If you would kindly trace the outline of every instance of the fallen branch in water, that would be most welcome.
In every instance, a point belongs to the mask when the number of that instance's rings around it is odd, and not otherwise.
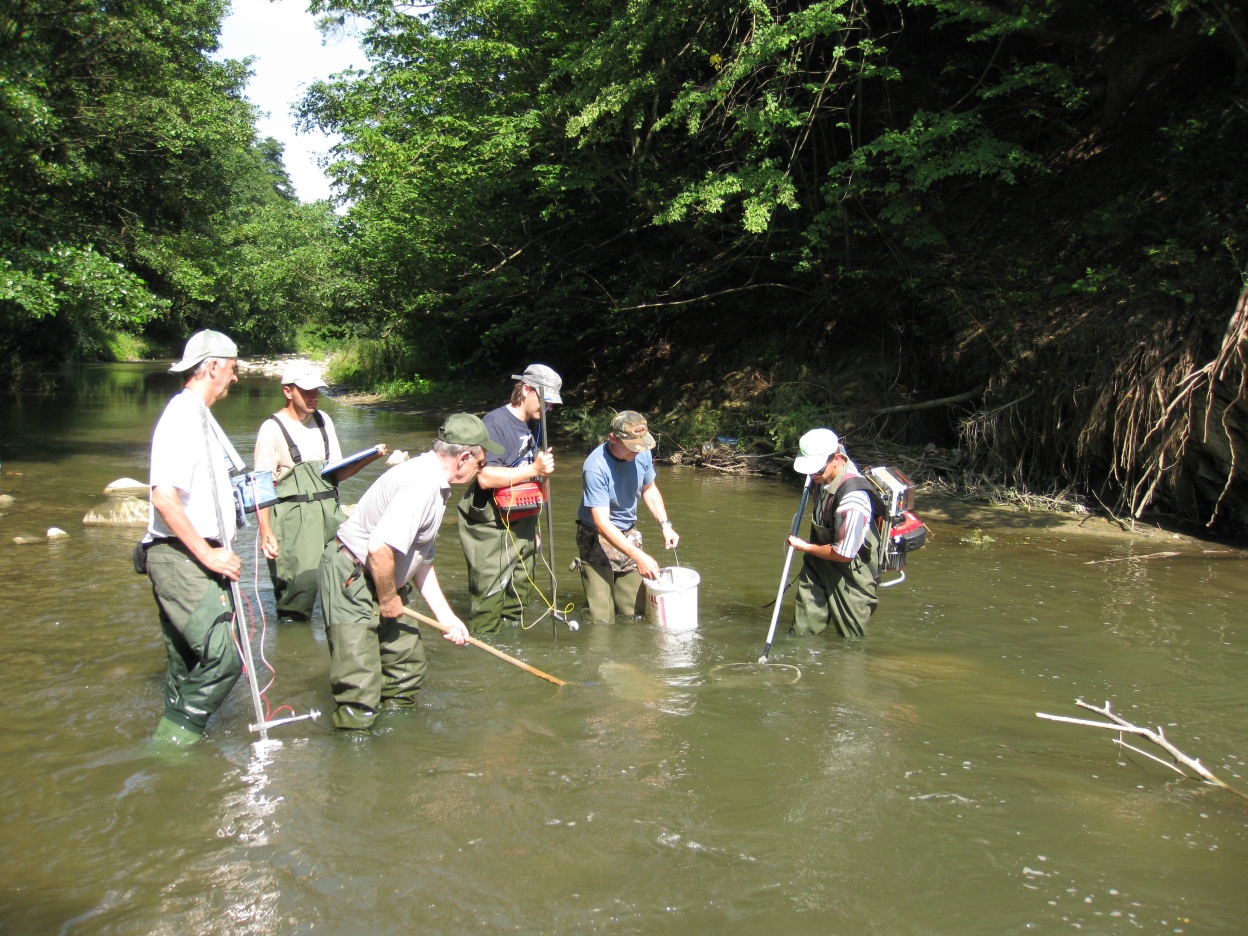
[[[1170,754],[1175,760],[1190,769],[1203,781],[1219,787],[1244,799],[1248,799],[1248,795],[1232,787],[1217,777],[1200,763],[1199,759],[1190,758],[1167,740],[1160,725],[1155,731],[1134,724],[1113,713],[1109,701],[1101,709],[1078,698],[1075,704],[1110,719],[1111,723],[1039,713],[1035,715],[1044,719],[1134,734],[1145,738]],[[1186,778],[1191,778],[1183,770],[1173,764],[1128,743],[1120,737],[1113,742],[1173,770]]]
[[[1140,560],[1146,560],[1158,558],[1169,558],[1187,555],[1195,556],[1214,555],[1233,555],[1237,551],[1225,549],[1205,549],[1197,553],[1187,553],[1176,551],[1165,551],[1140,555],[1110,558],[1099,560],[1089,560],[1084,564],[1101,564],[1117,562]]]

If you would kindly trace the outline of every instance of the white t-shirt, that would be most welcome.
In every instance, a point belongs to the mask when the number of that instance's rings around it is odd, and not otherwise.
[[[395,551],[395,587],[400,588],[413,578],[421,563],[433,563],[436,540],[451,490],[438,456],[431,451],[389,469],[364,494],[350,518],[339,527],[337,537],[360,562],[367,560],[369,538],[380,539]]]
[[[149,482],[152,488],[163,485],[176,487],[183,508],[196,531],[206,539],[214,539],[225,544],[232,542],[236,531],[236,517],[229,480],[230,461],[213,431],[205,433],[204,416],[220,432],[210,412],[197,395],[185,389],[169,401],[153,432]],[[151,537],[169,538],[175,536],[157,510],[150,508],[148,532]],[[223,538],[218,527],[218,501],[226,528]],[[216,485],[216,500],[213,491],[213,481]]]
[[[283,411],[275,415],[280,420],[298,449],[303,462],[320,461],[333,462],[342,459],[342,453],[333,423],[328,414],[320,411],[329,441],[329,457],[325,458],[325,440],[312,414],[302,423],[293,422]],[[266,419],[259,429],[253,455],[254,470],[268,470],[273,472],[275,483],[294,468],[294,461],[280,429],[271,419]]]

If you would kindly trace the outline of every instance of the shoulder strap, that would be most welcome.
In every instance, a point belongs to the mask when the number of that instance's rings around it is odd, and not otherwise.
[[[864,491],[868,493],[871,505],[873,518],[881,516],[884,512],[884,505],[873,483],[861,476],[847,478],[840,484],[832,499],[831,513],[835,514],[839,508],[840,503],[844,495],[856,491]]]
[[[318,409],[314,414],[314,419],[322,435],[325,453],[325,460],[327,463],[330,459],[330,446],[324,417]]]
[[[300,464],[302,460],[299,450],[282,421],[274,414],[269,416],[268,419],[276,423],[282,434],[286,442],[293,463],[296,465]],[[324,429],[322,425],[322,433]]]

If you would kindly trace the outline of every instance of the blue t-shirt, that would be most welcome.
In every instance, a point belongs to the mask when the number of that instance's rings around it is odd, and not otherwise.
[[[611,523],[619,530],[625,531],[636,525],[640,490],[656,481],[652,451],[643,451],[632,461],[615,458],[609,451],[609,443],[604,443],[592,451],[584,462],[582,503],[578,511],[578,518],[589,527],[594,525],[591,511],[592,507],[609,507]]]

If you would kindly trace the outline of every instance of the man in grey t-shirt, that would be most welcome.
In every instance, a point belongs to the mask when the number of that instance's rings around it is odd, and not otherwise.
[[[341,525],[321,556],[318,579],[331,658],[330,680],[336,704],[333,720],[338,729],[366,729],[372,726],[382,705],[413,706],[428,666],[416,622],[404,619],[403,607],[413,583],[439,622],[449,628],[444,636],[461,647],[468,641],[469,632],[444,597],[433,567],[435,544],[452,485],[470,482],[485,463],[486,453],[501,452],[478,417],[462,412],[448,417],[429,451],[384,473],[365,493],[351,517]]]

